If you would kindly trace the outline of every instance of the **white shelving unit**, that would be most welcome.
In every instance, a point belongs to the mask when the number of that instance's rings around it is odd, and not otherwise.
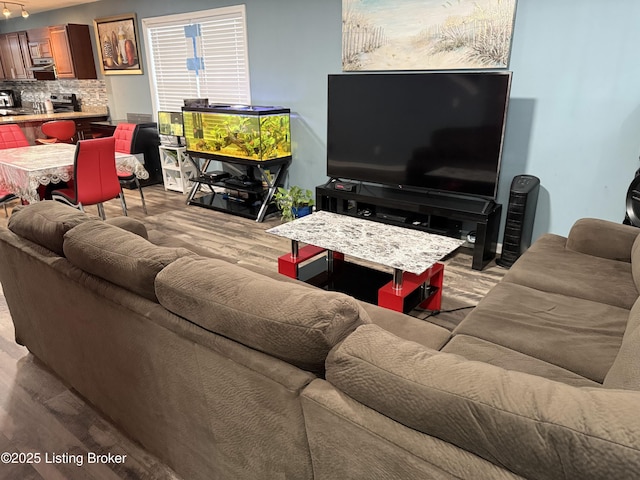
[[[191,179],[197,175],[197,170],[186,154],[186,147],[182,146],[160,145],[159,147],[161,165],[163,174],[163,179],[165,190],[177,191],[184,194],[188,193],[191,187]]]

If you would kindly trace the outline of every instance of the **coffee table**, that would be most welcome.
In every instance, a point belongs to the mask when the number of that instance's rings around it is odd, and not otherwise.
[[[444,265],[438,261],[455,250],[465,241],[457,239],[350,216],[323,211],[318,211],[312,214],[269,229],[268,233],[291,239],[291,252],[278,258],[279,273],[327,288],[343,291],[363,300],[397,311],[409,311],[417,305],[429,310],[440,310],[441,303]],[[392,268],[393,274],[344,261],[344,255]],[[326,253],[326,256],[309,263],[308,261]],[[300,247],[299,242],[306,243],[305,247]]]

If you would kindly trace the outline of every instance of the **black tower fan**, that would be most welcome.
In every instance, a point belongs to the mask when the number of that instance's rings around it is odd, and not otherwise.
[[[517,175],[512,181],[506,219],[501,257],[495,262],[502,267],[509,268],[531,244],[533,226],[539,191],[540,181],[537,177],[529,175]]]

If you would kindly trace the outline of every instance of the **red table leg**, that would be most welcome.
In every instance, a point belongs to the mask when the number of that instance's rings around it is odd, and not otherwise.
[[[420,305],[421,308],[434,311],[441,309],[444,271],[444,264],[437,263],[428,270],[431,270],[431,274],[429,278],[429,285],[437,288],[436,291],[425,299]]]
[[[278,258],[278,272],[288,277],[298,279],[298,268],[299,264],[324,252],[325,249],[307,244],[307,246],[300,248],[297,255],[291,253],[283,255]]]
[[[298,249],[297,254],[291,253],[283,255],[278,258],[278,272],[291,278],[298,279],[298,268],[300,264],[326,251],[325,249],[310,245],[308,245]],[[332,252],[333,261],[340,261],[344,259],[344,254],[337,252]]]
[[[378,290],[378,305],[396,311],[403,312],[405,298],[417,289],[420,288],[428,281],[430,286],[436,287],[436,291],[420,304],[420,307],[431,310],[439,310],[441,305],[443,278],[444,264],[436,263],[434,265],[421,274],[417,275],[407,272],[402,272],[402,281],[401,288],[395,288],[393,280]]]

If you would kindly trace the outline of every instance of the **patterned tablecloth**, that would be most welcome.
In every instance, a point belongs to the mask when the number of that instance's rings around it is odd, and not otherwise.
[[[55,144],[24,147],[0,150],[0,190],[6,190],[12,192],[28,203],[40,201],[38,190],[39,186],[68,181],[73,177],[74,158],[76,146],[71,144],[55,143]],[[118,170],[133,173],[140,179],[146,179],[150,176],[145,169],[142,160],[135,155],[116,152],[116,162]]]

